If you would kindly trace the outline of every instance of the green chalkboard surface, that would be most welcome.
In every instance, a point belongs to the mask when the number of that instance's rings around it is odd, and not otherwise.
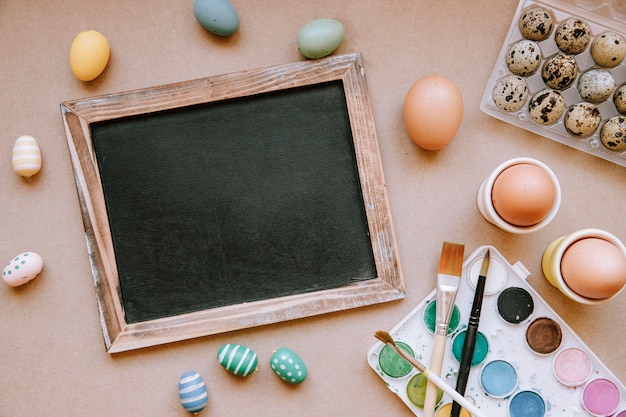
[[[350,54],[292,63],[70,101],[60,103],[86,237],[100,319],[107,351],[112,353],[402,299],[404,288],[361,54]]]
[[[131,323],[221,306],[342,286],[353,282],[377,277],[360,186],[347,107],[342,82],[328,83],[92,124],[91,129],[110,222],[127,322]]]

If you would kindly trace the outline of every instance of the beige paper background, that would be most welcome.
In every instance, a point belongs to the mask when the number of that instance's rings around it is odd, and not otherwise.
[[[540,137],[487,116],[479,110],[480,100],[516,8],[517,1],[395,0],[233,1],[240,17],[240,29],[232,38],[220,39],[202,29],[193,16],[192,1],[0,0],[0,261],[3,265],[20,251],[37,251],[45,261],[45,270],[34,282],[16,289],[0,286],[0,416],[187,416],[177,400],[177,381],[181,373],[194,368],[204,376],[211,400],[203,415],[408,416],[412,414],[367,365],[366,352],[375,342],[373,331],[392,327],[433,289],[442,241],[465,242],[467,255],[483,244],[493,245],[512,263],[520,261],[532,272],[528,281],[568,323],[620,380],[626,381],[625,342],[626,294],[603,306],[583,306],[567,300],[544,280],[540,267],[542,251],[553,239],[580,228],[600,227],[626,240],[626,195],[625,168]],[[322,17],[338,18],[346,27],[346,39],[336,53],[361,52],[364,60],[407,292],[403,301],[113,355],[105,353],[75,186],[59,109],[62,101],[302,60],[295,45],[296,32],[305,22]],[[533,235],[515,236],[497,229],[482,218],[475,205],[476,190],[491,170],[503,160],[520,156],[534,157],[548,164],[560,179],[564,195],[561,210],[552,224]],[[430,73],[442,74],[457,83],[463,95],[465,111],[461,128],[451,145],[438,152],[424,152],[411,142],[402,126],[401,107],[406,91],[415,80]],[[100,30],[111,43],[112,55],[107,70],[96,80],[86,84],[75,79],[68,65],[69,47],[75,34],[86,29]],[[227,374],[214,359],[219,345],[231,341],[252,347],[260,357],[260,370],[245,381]],[[284,345],[298,352],[309,366],[310,377],[302,386],[290,387],[271,375],[267,363],[273,350]],[[42,171],[28,183],[13,173],[10,156],[14,140],[23,133],[37,137],[45,159]]]

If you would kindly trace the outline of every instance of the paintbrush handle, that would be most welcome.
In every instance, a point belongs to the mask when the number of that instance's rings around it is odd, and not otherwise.
[[[430,372],[440,376],[442,367],[446,344],[447,338],[447,328],[444,334],[438,333],[435,334],[431,356],[430,362],[428,366]],[[427,384],[423,410],[423,417],[434,417],[435,408],[437,401],[438,387],[432,383]]]
[[[462,395],[464,395],[468,381],[475,349],[483,298],[486,279],[486,275],[481,274],[478,279],[470,316],[463,345],[456,387],[456,391]],[[450,417],[459,417],[461,409],[461,405],[455,401],[452,405]]]
[[[456,390],[459,394],[464,395],[468,380],[472,361],[475,349],[478,327],[477,319],[475,323],[471,323],[468,325],[465,336],[461,358],[456,386]],[[461,405],[455,401],[452,405],[450,416],[453,417],[459,417],[461,409]]]
[[[460,394],[454,389],[450,386],[438,376],[434,374],[428,369],[423,372],[423,374],[428,380],[441,389],[447,394],[455,401],[459,403],[474,417],[486,417],[484,413],[474,404],[466,398]]]
[[[438,376],[432,372],[417,360],[392,342],[385,342],[391,348],[418,370],[431,382],[451,397],[455,401],[459,403],[474,417],[486,417],[477,406],[459,393],[445,382]]]

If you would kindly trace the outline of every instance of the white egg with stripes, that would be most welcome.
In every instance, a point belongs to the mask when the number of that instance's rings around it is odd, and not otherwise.
[[[219,363],[228,371],[236,375],[244,377],[249,375],[256,370],[258,361],[256,353],[251,349],[245,346],[237,344],[224,344],[219,348],[217,356]]]
[[[190,371],[184,373],[179,380],[179,399],[184,409],[190,413],[197,414],[205,408],[208,402],[208,393],[203,378],[196,371]]]
[[[18,137],[15,143],[12,152],[12,165],[14,170],[17,174],[26,178],[29,178],[38,173],[41,169],[42,161],[41,151],[36,139],[31,136],[26,135]]]

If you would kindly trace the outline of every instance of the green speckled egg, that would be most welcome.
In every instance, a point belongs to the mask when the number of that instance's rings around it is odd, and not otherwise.
[[[239,26],[239,17],[234,7],[229,0],[195,0],[193,8],[195,17],[202,26],[211,33],[222,36],[228,36],[234,34],[237,30]]]
[[[245,346],[237,344],[224,344],[219,348],[217,356],[220,363],[226,370],[236,375],[244,377],[254,372],[257,368],[257,355],[253,350]]]
[[[283,347],[273,353],[270,359],[270,365],[275,374],[283,380],[290,384],[300,384],[307,378],[307,369],[301,358],[291,349]]]
[[[323,18],[309,22],[300,29],[297,36],[297,45],[301,54],[307,58],[314,59],[321,58],[331,54],[337,49],[344,39],[345,33],[344,26],[336,20],[327,18]]]

